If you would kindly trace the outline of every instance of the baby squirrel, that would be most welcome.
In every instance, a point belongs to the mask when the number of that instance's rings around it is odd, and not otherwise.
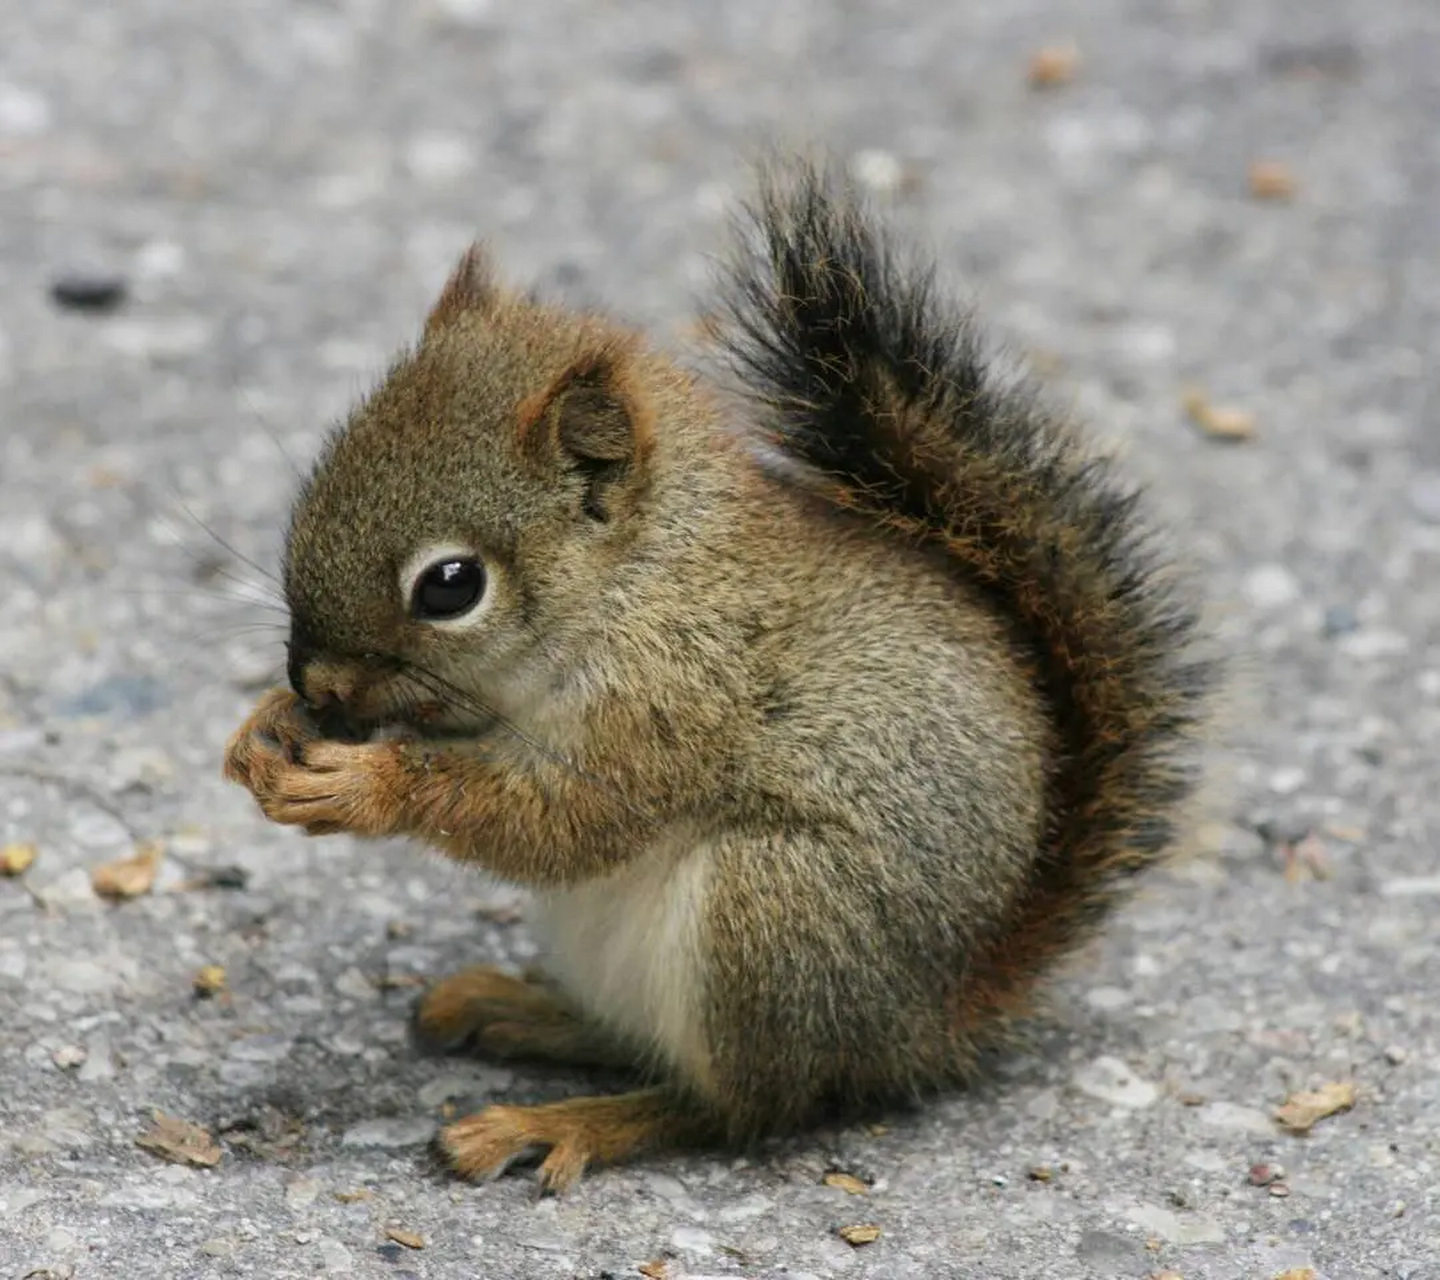
[[[421,338],[330,440],[295,502],[284,556],[290,687],[269,692],[227,747],[225,775],[247,786],[268,818],[318,834],[416,838],[534,892],[549,959],[545,980],[478,967],[438,982],[416,1008],[422,1041],[491,1055],[632,1068],[645,1088],[536,1106],[493,1106],[445,1127],[438,1142],[457,1173],[480,1178],[541,1150],[541,1186],[561,1190],[591,1165],[674,1144],[746,1142],[862,1106],[907,1100],[964,1078],[1029,1005],[1034,985],[1174,842],[1213,681],[1194,611],[1168,582],[1126,488],[1028,393],[988,372],[970,319],[935,294],[932,271],[905,260],[856,195],[822,166],[795,162],[765,171],[749,225],[759,250],[738,258],[712,332],[745,396],[729,398],[611,321],[548,306],[499,285],[478,248],[465,254],[427,318]]]

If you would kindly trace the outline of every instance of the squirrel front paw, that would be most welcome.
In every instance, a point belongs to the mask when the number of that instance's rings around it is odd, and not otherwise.
[[[302,827],[309,836],[345,832],[361,836],[384,836],[400,832],[409,774],[399,742],[349,743],[321,739],[298,698],[287,690],[270,690],[227,746],[224,776],[247,787],[269,820]]]
[[[261,754],[279,752],[292,759],[301,743],[318,735],[297,694],[288,689],[276,688],[270,690],[262,697],[249,717],[231,737],[225,749],[223,773],[226,779],[248,787],[257,759]]]

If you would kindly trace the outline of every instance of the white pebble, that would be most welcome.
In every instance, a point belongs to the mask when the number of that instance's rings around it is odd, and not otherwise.
[[[1121,1060],[1108,1055],[1099,1057],[1076,1072],[1072,1082],[1079,1091],[1098,1100],[1118,1106],[1137,1109],[1149,1106],[1158,1099],[1159,1091],[1155,1085],[1142,1079]]]
[[[896,156],[889,152],[877,149],[867,149],[858,152],[852,157],[851,171],[856,181],[873,191],[887,193],[897,190],[905,179],[904,165]]]
[[[411,140],[406,153],[406,165],[412,175],[423,182],[442,184],[464,176],[474,169],[477,159],[475,148],[466,137],[458,133],[436,131],[419,134]]]
[[[33,136],[45,131],[51,121],[51,110],[46,98],[35,92],[11,83],[0,83],[0,133],[12,136]]]
[[[398,1117],[376,1119],[362,1122],[345,1131],[341,1140],[342,1146],[393,1149],[423,1145],[431,1139],[437,1127],[428,1117]]]
[[[1298,766],[1285,766],[1271,774],[1268,785],[1271,791],[1279,795],[1290,795],[1301,789],[1306,783],[1307,775],[1304,769]]]
[[[1301,594],[1301,587],[1295,576],[1283,565],[1272,563],[1259,566],[1248,574],[1242,584],[1242,591],[1248,601],[1257,608],[1276,609],[1286,606],[1298,600]]]

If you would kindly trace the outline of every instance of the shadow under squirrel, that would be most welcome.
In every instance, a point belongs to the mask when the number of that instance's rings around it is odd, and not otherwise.
[[[980,1051],[1027,1011],[1036,980],[1086,936],[1139,873],[1173,845],[1213,673],[1195,653],[1196,617],[1150,549],[1131,493],[1028,393],[989,374],[969,318],[934,295],[931,272],[907,264],[843,182],[798,162],[765,176],[750,226],[759,246],[733,268],[716,337],[746,397],[728,398],[610,321],[550,307],[497,285],[478,249],[464,256],[410,350],[329,442],[293,507],[284,566],[291,689],[270,691],[227,747],[225,773],[250,789],[267,817],[311,832],[414,837],[536,893],[549,981],[472,968],[425,993],[415,1019],[423,1041],[497,1056],[631,1067],[649,1077],[638,1091],[534,1106],[493,1106],[444,1128],[439,1145],[458,1173],[480,1178],[540,1149],[542,1186],[563,1189],[587,1167],[662,1145],[755,1140],[855,1106],[912,1098],[968,1076]]]

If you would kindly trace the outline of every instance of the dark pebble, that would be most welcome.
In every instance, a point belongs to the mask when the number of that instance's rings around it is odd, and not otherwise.
[[[125,280],[117,275],[75,272],[62,275],[53,280],[50,292],[54,302],[65,309],[96,312],[110,311],[120,305],[126,297],[127,288]]]
[[[406,1252],[403,1247],[397,1244],[386,1244],[376,1248],[377,1255],[384,1261],[393,1265],[398,1264],[403,1258]]]
[[[231,865],[223,865],[211,869],[205,873],[204,879],[207,886],[216,889],[239,890],[244,889],[248,883],[248,872],[242,867]]]
[[[1359,627],[1359,621],[1353,609],[1345,605],[1335,605],[1326,609],[1322,625],[1324,634],[1328,637],[1336,637],[1353,632]]]

